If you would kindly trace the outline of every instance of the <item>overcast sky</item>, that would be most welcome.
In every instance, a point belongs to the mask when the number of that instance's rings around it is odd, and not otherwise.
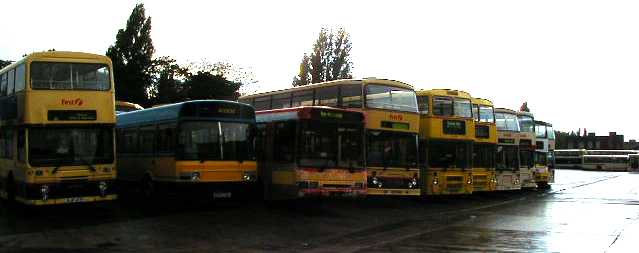
[[[491,99],[497,107],[517,108],[526,100],[537,119],[552,122],[557,129],[567,131],[583,128],[603,135],[613,130],[626,135],[626,139],[639,137],[638,97],[639,69],[639,1],[589,0],[483,1],[342,1],[180,1],[145,1],[146,14],[152,17],[152,36],[157,56],[171,56],[184,63],[205,59],[212,62],[227,61],[250,69],[258,80],[259,91],[287,88],[297,71],[303,53],[309,51],[321,27],[343,27],[351,33],[353,44],[354,77],[373,77],[394,79],[410,83],[418,89],[443,88],[460,89],[470,92],[473,96]],[[103,54],[114,41],[118,29],[123,28],[136,2],[120,0],[104,1],[41,1],[22,0],[2,2],[3,27],[0,42],[0,59],[16,60],[26,53],[50,49],[92,52]]]

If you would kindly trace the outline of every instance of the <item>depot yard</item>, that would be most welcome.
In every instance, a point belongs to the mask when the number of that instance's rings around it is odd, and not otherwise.
[[[168,252],[220,251],[229,252],[306,252],[485,251],[536,251],[625,252],[633,247],[630,239],[639,234],[639,174],[620,172],[600,172],[569,170],[558,170],[552,190],[532,190],[508,192],[494,192],[464,196],[451,196],[423,199],[388,197],[369,197],[361,199],[324,199],[289,201],[266,203],[260,200],[247,200],[199,201],[173,196],[167,201],[151,203],[132,197],[126,197],[111,204],[90,204],[58,206],[34,209],[2,210],[2,223],[0,227],[0,249],[15,252],[108,252],[112,251],[137,252],[143,251]]]

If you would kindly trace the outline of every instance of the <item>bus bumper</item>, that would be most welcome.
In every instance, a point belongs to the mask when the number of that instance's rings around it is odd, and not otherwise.
[[[18,186],[18,190],[16,193],[16,200],[27,205],[52,205],[94,202],[115,200],[117,197],[114,180],[105,180],[101,181],[66,182],[50,183],[24,183]]]
[[[420,196],[422,191],[418,188],[414,189],[409,189],[387,188],[377,188],[369,187],[368,190],[368,194],[371,195],[386,195],[407,196]]]
[[[518,174],[514,172],[510,171],[506,172],[498,172],[500,171],[496,172],[497,183],[496,188],[497,191],[501,191],[520,190],[521,188],[520,180]]]

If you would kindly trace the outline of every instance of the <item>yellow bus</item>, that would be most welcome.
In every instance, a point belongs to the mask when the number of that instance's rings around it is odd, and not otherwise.
[[[257,164],[254,150],[255,112],[251,106],[231,101],[213,100],[194,100],[125,113],[117,114],[118,162],[118,179],[125,185],[141,186],[143,195],[150,197],[168,190],[183,192],[193,190],[196,198],[229,198],[234,193],[246,193],[255,188],[257,180]]]
[[[145,109],[143,107],[138,104],[133,103],[124,101],[119,101],[119,100],[115,102],[115,106],[116,114],[118,114],[123,112],[127,112]]]
[[[367,178],[364,162],[364,115],[360,112],[320,106],[303,106],[291,108],[259,111],[256,116],[258,132],[257,136],[256,147],[258,158],[260,177],[264,185],[264,196],[266,200],[279,199],[289,199],[305,197],[343,196],[348,197],[364,196],[367,192],[366,184]]]
[[[536,143],[535,146],[535,165],[533,173],[533,176],[538,188],[545,189],[550,187],[549,183],[551,178],[550,174],[549,157],[549,148],[548,123],[541,121],[535,120]]]
[[[533,113],[519,111],[517,114],[520,128],[519,139],[519,147],[520,169],[519,173],[521,185],[522,188],[536,188],[537,186],[535,181],[533,172],[535,167],[535,151],[536,137],[534,118]]]
[[[462,91],[443,89],[417,91],[418,102],[421,115],[419,136],[420,140],[419,146],[420,164],[426,170],[425,185],[427,195],[454,194],[469,194],[473,193],[472,170],[472,148],[475,137],[475,126],[472,111],[471,95]]]
[[[496,190],[500,191],[519,190],[521,189],[519,170],[520,170],[519,151],[519,147],[520,129],[516,111],[502,108],[497,108],[495,111],[495,116],[498,135],[497,157],[496,170],[497,183]]]
[[[494,114],[494,108],[493,104],[490,100],[478,98],[472,98],[473,108],[473,114],[475,121],[475,137],[473,145],[473,187],[473,191],[479,192],[484,191],[494,191],[496,187],[496,175],[495,166],[497,151],[497,131]]]
[[[115,163],[114,130],[115,120],[112,64],[109,57],[86,53],[57,51],[34,53],[0,70],[0,168],[1,196],[11,202],[17,201],[27,205],[46,205],[113,200],[117,198],[113,185],[115,178]]]
[[[398,81],[368,78],[359,80],[355,79],[339,80],[246,96],[240,98],[241,102],[252,104],[257,111],[302,106],[326,106],[351,109],[364,112],[366,117],[366,139],[365,144],[368,194],[375,195],[405,195],[420,196],[420,173],[417,163],[417,136],[419,129],[419,118],[415,93],[412,86]]]

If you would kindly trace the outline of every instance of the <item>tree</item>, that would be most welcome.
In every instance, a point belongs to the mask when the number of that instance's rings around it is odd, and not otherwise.
[[[149,102],[152,79],[153,63],[152,57],[154,52],[154,48],[150,34],[151,30],[151,17],[146,18],[144,4],[137,4],[131,14],[124,29],[120,29],[117,34],[115,44],[109,47],[106,54],[110,57],[113,62],[116,91],[116,99],[123,100],[149,106]]]
[[[305,53],[299,67],[299,72],[298,76],[294,77],[293,84],[295,86],[300,86],[307,85],[311,83],[310,74],[309,69],[310,71],[310,57]]]
[[[238,91],[242,84],[238,82],[234,82],[226,79],[222,75],[214,73],[210,71],[198,71],[197,73],[190,76],[184,84],[185,88],[188,89],[187,95],[188,99],[213,99],[232,100],[236,100],[240,95]]]
[[[9,65],[13,62],[11,61],[0,60],[0,69],[4,68],[4,67]]]
[[[177,64],[175,60],[166,56],[164,56],[153,60],[153,81],[150,91],[152,104],[162,104],[179,102],[185,100],[187,95],[184,83],[190,75],[188,67],[182,67]]]
[[[322,28],[316,41],[313,46],[313,50],[308,57],[306,53],[302,60],[298,74],[293,81],[293,86],[299,86],[308,84],[347,78],[352,78],[351,70],[352,64],[350,57],[350,52],[352,48],[352,44],[350,38],[350,34],[346,32],[342,27],[335,32],[326,28]]]

